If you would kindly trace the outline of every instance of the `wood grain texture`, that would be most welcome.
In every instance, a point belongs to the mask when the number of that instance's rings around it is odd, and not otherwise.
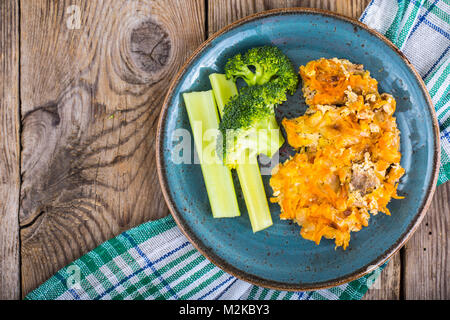
[[[386,267],[384,268],[379,276],[372,285],[366,294],[364,295],[363,300],[399,300],[401,293],[401,252],[397,252],[389,261]]]
[[[412,237],[407,243],[404,248],[403,269],[403,295],[406,300],[433,300],[437,299],[448,300],[450,297],[450,287],[449,280],[450,276],[449,257],[450,252],[449,243],[450,215],[450,183],[448,182],[437,188],[433,201],[422,223]]]
[[[277,8],[296,7],[301,7],[318,8],[333,11],[354,18],[358,19],[370,1],[371,0],[341,0],[337,1],[333,0],[222,0],[218,1],[209,1],[208,12],[208,34],[209,36],[223,27],[241,18],[255,13]]]
[[[19,132],[20,126],[19,113],[19,13],[18,1],[14,0],[0,1],[0,37],[1,41],[0,50],[0,165],[0,300],[20,298],[20,268],[19,245],[19,227],[18,220],[20,185],[20,139]]]
[[[159,218],[168,214],[160,189],[156,172],[154,142],[159,111],[169,83],[189,55],[204,39],[204,2],[195,0],[187,1],[43,1],[22,1],[21,50],[22,152],[22,177],[20,217],[23,295],[27,294],[65,265],[123,231],[147,221]]]

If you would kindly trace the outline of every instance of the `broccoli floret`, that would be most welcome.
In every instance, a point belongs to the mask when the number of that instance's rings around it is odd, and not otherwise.
[[[225,67],[226,77],[235,81],[240,77],[249,85],[240,89],[239,94],[230,99],[223,109],[224,114],[219,127],[221,133],[222,143],[218,143],[218,154],[222,155],[226,165],[232,168],[241,161],[246,161],[243,157],[249,151],[252,155],[264,154],[271,158],[284,142],[284,140],[280,133],[279,126],[275,118],[274,108],[288,99],[285,92],[294,93],[298,83],[298,78],[290,61],[277,47],[265,46],[250,49],[243,55],[239,54],[229,59]]]
[[[245,87],[241,88],[240,95],[249,95],[248,99],[253,99],[254,103],[255,103],[259,106],[263,107],[265,105],[271,105],[275,106],[283,103],[287,98],[285,92],[276,84],[270,82],[263,85],[258,85]]]
[[[265,154],[270,158],[279,149],[284,142],[283,138],[279,133],[279,127],[275,117],[274,110],[275,104],[280,103],[284,100],[272,86],[254,86],[243,88],[240,94],[232,97],[224,107],[223,117],[219,125],[219,129],[221,134],[222,142],[217,144],[218,149],[217,153],[223,155],[224,163],[233,169],[237,164],[244,162],[248,149],[250,156],[255,156],[259,154]]]
[[[244,55],[238,54],[227,61],[225,68],[225,73],[228,79],[232,78],[235,82],[238,78],[242,78],[249,86],[265,84],[269,82],[279,86],[281,91],[285,92],[288,91],[291,95],[295,92],[298,82],[298,77],[290,60],[279,48],[272,46],[262,46],[253,48],[247,51]]]

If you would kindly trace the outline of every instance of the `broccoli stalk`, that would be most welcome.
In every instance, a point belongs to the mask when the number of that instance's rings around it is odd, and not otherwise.
[[[245,154],[242,156],[246,159],[235,166],[246,204],[253,232],[256,232],[265,229],[273,224],[262,180],[258,163],[256,159],[256,155],[249,154],[249,149],[244,149]],[[223,116],[224,108],[231,97],[239,95],[236,85],[232,80],[228,80],[224,74],[219,74],[215,73],[210,75],[210,81],[217,103],[220,115]]]
[[[213,93],[210,89],[209,91],[184,93],[183,96],[194,138],[195,146],[200,160],[202,172],[212,212],[214,218],[234,217],[240,215],[240,213],[230,169],[223,165],[216,153],[216,147],[209,144],[216,143],[216,139],[212,139],[213,142],[209,141],[208,132],[215,131],[213,138],[217,131],[219,123],[219,119]]]

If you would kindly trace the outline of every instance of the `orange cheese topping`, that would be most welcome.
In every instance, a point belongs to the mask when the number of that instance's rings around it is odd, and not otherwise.
[[[399,151],[400,141],[399,134],[393,114],[396,106],[394,98],[388,94],[379,94],[377,90],[377,82],[368,72],[346,60],[330,59],[320,59],[300,68],[305,98],[309,108],[303,116],[293,119],[284,119],[282,123],[286,131],[289,144],[299,151],[296,155],[274,169],[270,182],[274,193],[271,201],[279,204],[281,208],[280,218],[293,220],[301,226],[301,235],[305,238],[320,243],[321,238],[335,239],[336,246],[348,247],[351,231],[360,231],[363,226],[367,226],[370,214],[376,214],[380,211],[390,215],[387,205],[392,198],[397,198],[397,184],[404,171],[400,164],[401,155]]]
[[[377,81],[370,77],[370,72],[362,70],[362,65],[357,65],[353,64],[347,60],[329,59],[321,59],[309,62],[306,66],[300,66],[300,72],[303,82],[303,89],[305,96],[307,105],[328,104],[342,104],[346,101],[345,92],[349,85],[355,93],[364,95],[377,92]],[[310,92],[315,92],[313,97],[308,96]]]

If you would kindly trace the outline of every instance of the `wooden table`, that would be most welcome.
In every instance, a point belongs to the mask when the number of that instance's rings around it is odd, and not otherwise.
[[[357,19],[369,1],[303,1],[287,0],[267,1],[249,0],[111,1],[65,0],[58,1],[36,0],[2,0],[0,4],[0,78],[1,82],[0,109],[0,299],[17,299],[23,297],[60,269],[106,240],[146,221],[161,218],[169,213],[162,196],[156,174],[154,144],[157,120],[163,99],[170,81],[195,48],[216,31],[239,18],[272,8],[299,6],[325,8]],[[431,207],[421,226],[403,249],[392,258],[374,289],[370,290],[364,299],[450,299],[448,259],[449,183],[438,188]]]

